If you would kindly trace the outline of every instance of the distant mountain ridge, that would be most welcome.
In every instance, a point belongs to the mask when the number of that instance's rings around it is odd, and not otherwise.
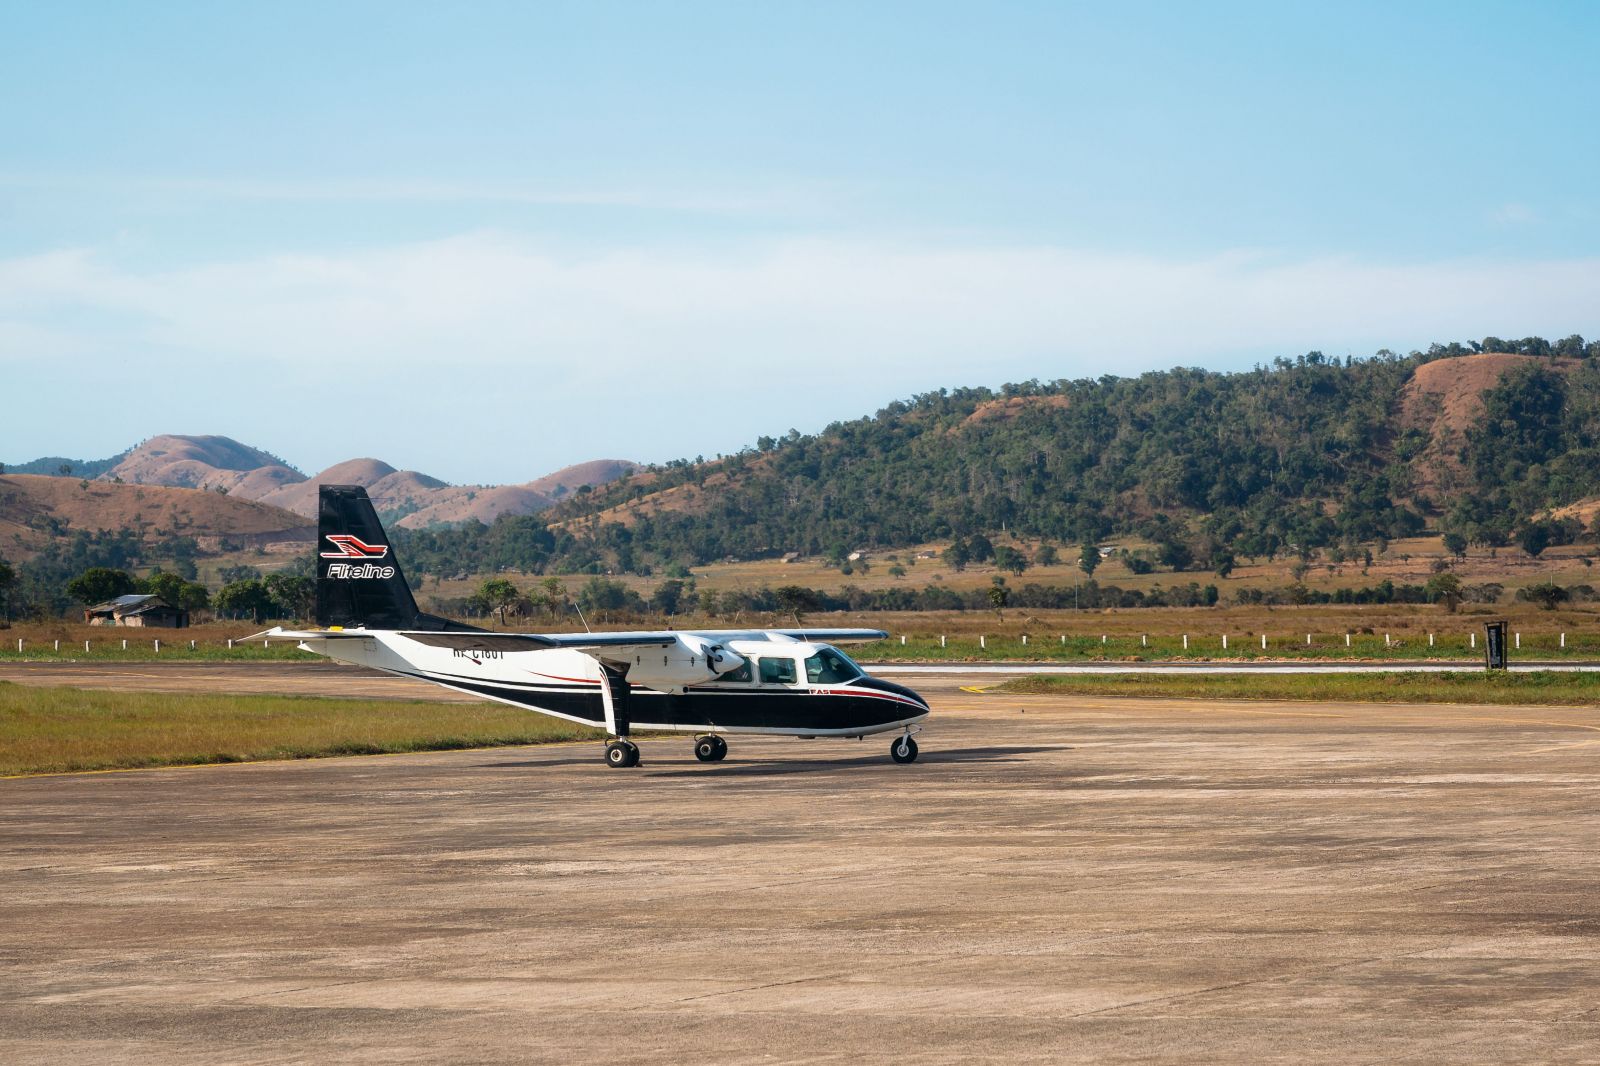
[[[584,485],[598,487],[640,469],[628,460],[604,459],[575,464],[519,485],[485,486],[455,486],[417,471],[399,470],[377,458],[357,458],[338,463],[310,477],[268,452],[220,435],[155,435],[116,457],[91,461],[49,457],[6,467],[7,472],[203,490],[262,503],[310,518],[316,515],[318,484],[362,484],[388,520],[411,529],[478,520],[488,524],[501,514],[524,515],[540,512]]]

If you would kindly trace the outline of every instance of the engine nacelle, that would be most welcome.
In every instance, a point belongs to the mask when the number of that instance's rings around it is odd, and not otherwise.
[[[720,644],[694,634],[684,634],[677,637],[675,644],[666,647],[637,652],[630,656],[626,677],[629,683],[667,692],[681,691],[685,688],[710,681],[741,666],[745,661],[743,657]]]

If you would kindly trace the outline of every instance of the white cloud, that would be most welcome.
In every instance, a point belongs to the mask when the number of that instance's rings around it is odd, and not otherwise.
[[[150,373],[149,395],[125,399],[162,411],[179,401],[208,412],[209,431],[226,432],[245,421],[263,388],[298,397],[295,417],[336,424],[341,408],[311,382],[357,382],[375,366],[404,381],[397,393],[419,404],[493,407],[497,431],[513,444],[579,438],[569,448],[511,470],[439,469],[470,479],[530,477],[557,462],[605,453],[659,458],[736,448],[763,433],[862,414],[886,400],[942,385],[1124,373],[1175,365],[1242,365],[1260,356],[1321,348],[1333,354],[1480,336],[1593,332],[1600,299],[1600,258],[1521,262],[1480,258],[1390,265],[1350,258],[1292,260],[1247,251],[1183,260],[1053,247],[958,246],[828,239],[780,241],[737,248],[622,248],[573,256],[504,233],[480,233],[352,253],[275,255],[160,270],[133,269],[107,253],[75,249],[0,261],[0,367],[17,368],[42,356],[69,355],[89,382],[134,364],[184,370],[185,389],[170,394],[172,374]],[[353,432],[343,449],[361,455],[381,449]],[[45,396],[35,421],[60,420],[71,407],[51,413]],[[185,430],[159,418],[138,434]],[[540,419],[520,427],[517,413],[532,406]],[[258,442],[278,446],[276,428]]]
[[[108,257],[79,249],[0,261],[0,322],[10,333],[0,357],[22,359],[40,338],[76,351],[188,353],[295,361],[332,356],[366,356],[425,363],[443,357],[487,366],[600,360],[621,371],[645,371],[667,359],[805,359],[844,368],[864,359],[893,364],[967,366],[975,361],[1048,356],[1064,369],[1100,369],[1108,359],[1165,365],[1232,351],[1295,350],[1336,341],[1467,337],[1485,329],[1561,332],[1582,327],[1600,301],[1600,259],[1523,262],[1482,259],[1393,265],[1334,258],[1287,262],[1249,252],[1183,260],[1038,247],[939,247],[822,239],[779,242],[732,251],[625,249],[576,256],[553,253],[534,243],[492,233],[352,253],[277,255],[154,272],[124,268]]]

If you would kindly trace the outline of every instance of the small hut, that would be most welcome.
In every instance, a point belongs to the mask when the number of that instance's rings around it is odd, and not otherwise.
[[[87,624],[135,627],[183,628],[189,626],[189,611],[168,604],[158,596],[149,594],[129,594],[84,609],[84,619]]]

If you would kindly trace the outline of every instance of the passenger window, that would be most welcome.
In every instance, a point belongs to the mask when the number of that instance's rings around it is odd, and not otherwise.
[[[762,684],[776,684],[791,685],[795,683],[796,673],[794,660],[790,658],[760,658],[760,676]]]
[[[752,672],[749,660],[745,660],[740,666],[719,676],[719,680],[734,682],[750,682],[752,678]]]

